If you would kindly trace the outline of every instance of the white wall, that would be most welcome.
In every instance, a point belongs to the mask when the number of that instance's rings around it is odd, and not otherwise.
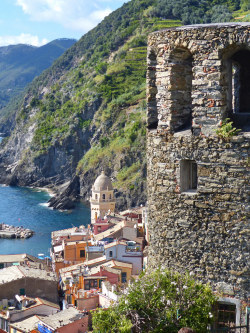
[[[23,310],[16,312],[14,311],[16,310],[10,311],[10,318],[11,322],[15,321],[20,320],[29,316],[36,315],[42,315],[47,316],[51,314],[53,314],[59,311],[59,309],[54,308],[47,305],[41,304],[22,311]]]
[[[142,269],[142,252],[126,252],[126,245],[120,244],[118,244],[111,247],[111,245],[109,248],[105,249],[105,255],[107,259],[108,260],[113,259],[111,258],[121,261],[132,263],[133,266],[132,271],[132,275],[135,275],[140,273]],[[112,251],[112,256],[110,256],[110,251]]]

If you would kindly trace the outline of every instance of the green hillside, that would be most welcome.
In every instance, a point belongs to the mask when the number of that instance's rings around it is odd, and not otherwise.
[[[0,47],[0,120],[11,108],[5,109],[3,108],[7,105],[11,98],[16,97],[19,93],[23,91],[24,87],[43,71],[51,65],[55,59],[61,55],[77,41],[73,39],[58,39],[40,47],[36,47],[29,45],[25,45],[23,44]]]
[[[235,0],[204,0],[200,1],[194,0],[131,0],[105,18],[98,26],[86,34],[50,67],[31,83],[23,104],[16,115],[17,125],[5,148],[8,149],[7,159],[9,163],[16,162],[14,155],[19,157],[19,163],[10,182],[15,184],[36,185],[42,186],[52,184],[58,185],[78,175],[80,179],[80,193],[83,198],[87,198],[91,184],[102,168],[112,177],[120,197],[120,207],[146,202],[146,172],[145,149],[146,127],[145,123],[146,107],[145,97],[146,85],[146,53],[147,35],[152,31],[184,24],[213,22],[233,20],[233,11],[246,10],[245,1]],[[12,154],[12,144],[21,132],[31,133],[28,140],[19,142],[19,150]]]

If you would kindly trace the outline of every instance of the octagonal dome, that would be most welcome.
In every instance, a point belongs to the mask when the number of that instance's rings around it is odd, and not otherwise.
[[[111,181],[109,177],[105,175],[104,170],[103,172],[102,170],[101,175],[99,175],[95,181],[94,186],[93,184],[93,189],[97,191],[102,191],[109,190],[107,191],[113,190],[113,187]]]

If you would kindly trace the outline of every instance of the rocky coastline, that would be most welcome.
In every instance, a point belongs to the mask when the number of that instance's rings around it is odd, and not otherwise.
[[[2,223],[0,223],[0,238],[15,239],[20,239],[18,238],[25,239],[32,237],[34,235],[34,231],[31,231],[33,230],[23,228],[22,226],[18,227]]]

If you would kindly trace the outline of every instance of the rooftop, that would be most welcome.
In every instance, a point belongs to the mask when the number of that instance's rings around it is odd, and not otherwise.
[[[44,317],[36,316],[38,315],[34,315],[30,317],[25,319],[18,322],[12,323],[10,326],[18,330],[20,330],[24,332],[29,332],[35,329],[36,329],[38,322]]]
[[[105,175],[104,170],[103,172],[102,170],[101,175],[99,175],[95,181],[95,182],[92,189],[95,191],[102,191],[109,190],[107,191],[113,190],[113,187],[110,178]]]
[[[69,308],[49,316],[42,319],[41,322],[45,324],[54,330],[66,325],[67,325],[75,321],[76,320],[78,320],[85,316],[85,315],[78,310],[72,307]]]
[[[0,285],[26,277],[44,280],[58,281],[57,280],[56,274],[52,272],[48,272],[44,270],[33,268],[18,266],[11,266],[0,270]]]
[[[88,229],[86,227],[82,225],[83,226],[76,227],[65,229],[54,231],[51,234],[52,239],[56,237],[72,235],[77,235],[81,234],[82,235],[86,235],[88,233]]]
[[[33,261],[38,261],[40,262],[41,260],[31,255],[24,253],[23,254],[5,255],[0,255],[0,262],[3,263],[7,263],[22,262],[27,259]]]

